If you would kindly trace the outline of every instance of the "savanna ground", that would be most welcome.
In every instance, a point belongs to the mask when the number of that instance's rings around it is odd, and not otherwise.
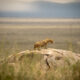
[[[46,38],[50,38],[54,40],[56,42],[52,45],[48,45],[48,47],[63,49],[67,50],[71,50],[77,53],[79,53],[80,51],[80,23],[0,23],[0,59],[5,58],[11,54],[14,54],[23,50],[32,49],[33,49],[33,46],[34,42],[45,39]],[[80,62],[75,63],[77,64],[66,66],[67,65],[63,65],[63,67],[59,67],[55,69],[51,69],[47,71],[44,71],[38,64],[40,61],[40,56],[36,55],[32,58],[31,56],[26,56],[22,62],[19,62],[16,68],[16,69],[12,66],[8,65],[8,63],[3,63],[5,64],[0,65],[0,80],[80,80]],[[19,69],[18,71],[16,70]]]

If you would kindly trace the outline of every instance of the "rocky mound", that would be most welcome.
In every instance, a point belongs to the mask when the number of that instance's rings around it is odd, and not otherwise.
[[[23,60],[26,55],[27,57],[26,58],[29,56],[31,56],[32,59],[35,55],[37,55],[41,56],[40,60],[37,62],[41,64],[39,65],[42,65],[42,67],[47,67],[48,68],[60,66],[69,65],[73,64],[80,60],[80,54],[72,52],[73,51],[69,51],[58,49],[48,48],[48,49],[34,50],[30,50],[22,51],[22,52],[10,55],[7,59],[6,57],[6,61],[10,64],[12,63],[16,64],[18,62]],[[3,60],[2,62],[4,62]]]

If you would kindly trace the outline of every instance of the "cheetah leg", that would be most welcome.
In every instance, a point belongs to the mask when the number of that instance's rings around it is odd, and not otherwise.
[[[47,49],[47,44],[43,47],[46,49]]]
[[[38,47],[38,50],[40,50],[40,47]]]

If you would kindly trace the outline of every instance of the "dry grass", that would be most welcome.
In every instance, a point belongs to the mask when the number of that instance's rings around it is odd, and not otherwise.
[[[76,46],[77,46],[77,41],[80,42],[79,40],[80,40],[79,36],[80,32],[79,28],[80,26],[78,25],[66,25],[66,29],[65,27],[61,25],[57,26],[54,25],[50,26],[50,25],[46,27],[46,24],[43,30],[43,25],[41,29],[41,26],[29,26],[27,29],[26,25],[22,26],[24,25],[12,25],[0,24],[0,39],[1,37],[0,42],[0,61],[3,58],[5,58],[6,61],[7,56],[11,55],[9,54],[14,54],[22,50],[29,48],[31,49],[33,47],[32,44],[36,41],[40,39],[41,40],[46,37],[50,37],[55,39],[56,43],[51,47],[60,48],[66,49],[66,42],[67,42],[68,45],[67,45],[68,50],[77,51],[80,52],[80,44],[78,49],[78,47],[76,47],[73,46],[76,44]],[[40,64],[41,58],[42,57],[38,55],[34,55],[32,59],[32,55],[30,56],[25,56],[25,57],[22,61],[18,62],[17,61],[15,66],[15,64],[9,64],[6,62],[3,64],[0,63],[0,80],[80,80],[80,62],[75,63],[77,64],[71,65],[63,65],[63,67],[59,67],[48,70],[45,70]],[[73,42],[76,41],[74,45],[73,43],[72,45],[69,41],[72,41],[73,39]],[[17,44],[22,47],[19,49],[17,45]],[[74,27],[72,28],[70,30],[70,27]],[[1,39],[5,39],[3,40],[1,42]],[[36,27],[34,28],[31,27]],[[58,28],[55,27],[60,27]],[[69,40],[67,41],[65,40]],[[73,49],[75,48],[75,50]],[[75,28],[76,27],[78,28]],[[34,35],[36,36],[33,36]]]
[[[60,67],[60,66],[56,68],[52,68],[48,70],[45,70],[43,66],[42,68],[42,65],[40,65],[41,60],[42,56],[38,55],[33,55],[33,58],[32,55],[28,55],[24,57],[21,61],[17,62],[15,63],[17,64],[12,63],[10,64],[6,62],[2,64],[0,62],[0,80],[80,80],[80,62],[75,63],[77,64],[71,65],[63,65],[63,67]],[[5,52],[6,54],[6,51]],[[5,59],[6,61],[6,58]]]

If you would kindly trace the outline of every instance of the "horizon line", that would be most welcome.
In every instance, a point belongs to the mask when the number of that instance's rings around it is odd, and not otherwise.
[[[65,21],[70,22],[76,22],[74,21],[78,22],[76,21],[80,22],[80,18],[0,18],[0,22],[58,22],[56,21],[63,22],[67,22]]]

